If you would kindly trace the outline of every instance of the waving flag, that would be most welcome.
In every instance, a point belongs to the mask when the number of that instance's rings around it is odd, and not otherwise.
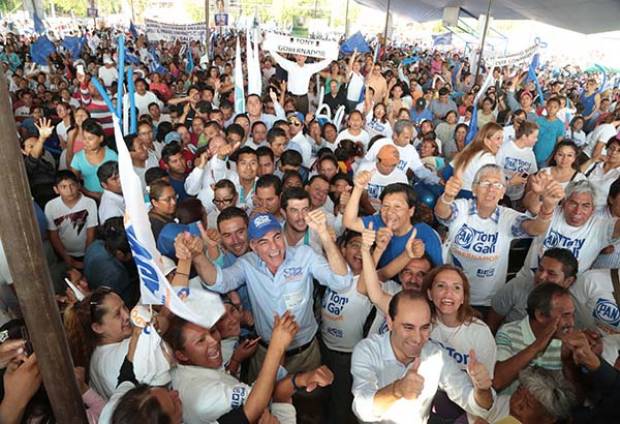
[[[207,300],[201,299],[205,313],[198,314],[180,299],[162,272],[163,262],[160,254],[157,250],[149,221],[145,204],[143,200],[142,187],[140,180],[133,169],[131,158],[121,132],[118,120],[113,117],[118,156],[119,172],[126,209],[124,222],[127,236],[139,274],[140,280],[141,304],[166,305],[174,314],[198,325],[208,328],[212,327],[224,311],[223,305],[218,295],[206,291],[200,295]]]
[[[371,52],[371,49],[360,31],[359,31],[350,37],[342,44],[340,48],[340,52],[346,55],[353,53],[356,49],[358,53],[363,54]]]
[[[539,66],[539,55],[537,52],[532,58],[532,60],[528,70],[527,80],[534,81],[537,92],[537,99],[540,103],[544,103],[544,98],[542,90],[537,76],[536,71]]]
[[[452,43],[452,34],[451,32],[447,32],[445,33],[436,35],[432,35],[433,45],[433,46],[444,45],[451,45]]]
[[[63,39],[62,45],[71,55],[74,60],[79,58],[83,46],[86,42],[85,36],[80,37],[70,36]]]
[[[243,76],[239,38],[237,38],[236,49],[235,61],[234,76],[234,106],[235,114],[245,113],[245,105],[244,82],[244,78]]]
[[[45,32],[45,27],[36,10],[34,10],[33,14],[34,26],[34,30],[39,34],[41,34]]]
[[[478,130],[477,125],[477,114],[478,104],[480,100],[485,94],[488,88],[493,82],[493,76],[490,70],[486,78],[483,83],[474,100],[473,107],[472,117],[469,126],[468,132],[466,136],[465,143],[466,145],[470,143],[476,135]]]
[[[194,64],[193,54],[192,50],[191,45],[187,45],[187,55],[186,72],[190,74],[193,70],[195,65]]]
[[[47,66],[47,60],[50,55],[56,51],[56,49],[53,43],[46,36],[42,36],[37,39],[30,47],[30,52],[32,60],[37,64],[43,66]]]
[[[155,72],[161,75],[166,73],[167,69],[160,63],[159,56],[153,47],[152,46],[148,49],[150,58],[149,65],[149,71],[151,72]]]
[[[130,22],[129,31],[134,39],[137,39],[138,37],[138,33],[136,28],[133,22],[131,20]]]
[[[260,64],[258,60],[258,51],[254,51],[259,47],[256,43],[253,49],[250,32],[246,29],[246,57],[248,80],[248,95],[253,94],[261,95],[262,87],[262,79],[260,71]]]

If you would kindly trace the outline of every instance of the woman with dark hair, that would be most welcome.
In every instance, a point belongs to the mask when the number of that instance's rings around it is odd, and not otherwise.
[[[174,218],[177,204],[177,195],[172,186],[169,182],[163,180],[161,181],[156,181],[149,186],[149,194],[152,207],[148,214],[151,226],[156,243],[162,229],[166,224],[174,222]]]
[[[76,153],[71,160],[71,170],[84,180],[84,194],[97,200],[101,197],[103,190],[97,175],[97,171],[102,164],[108,161],[117,161],[117,153],[104,145],[104,131],[101,125],[95,119],[89,118],[84,121],[82,125],[82,129],[84,136],[84,149]]]
[[[613,135],[608,141],[605,146],[605,157],[594,157],[581,166],[581,170],[589,181],[590,181],[595,189],[594,198],[594,203],[595,207],[605,207],[610,186],[614,181],[620,177],[620,139]]]
[[[463,123],[459,123],[454,130],[453,138],[448,140],[443,143],[443,153],[447,161],[450,161],[459,153],[466,147],[465,142],[468,130],[468,125]]]

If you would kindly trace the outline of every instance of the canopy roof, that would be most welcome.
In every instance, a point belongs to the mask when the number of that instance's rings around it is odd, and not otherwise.
[[[491,16],[496,19],[523,19],[534,20],[555,26],[582,33],[589,34],[617,30],[620,13],[620,0],[493,0]],[[419,22],[423,22],[441,19],[443,15],[443,8],[451,6],[459,6],[476,16],[486,14],[489,0],[391,0],[390,8],[394,13],[411,18]],[[354,0],[360,4],[385,11],[387,7],[388,0]]]

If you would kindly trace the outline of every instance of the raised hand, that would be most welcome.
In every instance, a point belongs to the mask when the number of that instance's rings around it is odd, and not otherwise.
[[[278,98],[276,92],[272,89],[270,89],[269,92],[269,96],[273,103],[278,103]]]
[[[417,372],[421,362],[421,358],[418,356],[412,363],[410,367],[407,371],[404,377],[394,383],[395,385],[394,391],[397,396],[409,400],[414,400],[420,395],[424,387],[424,377],[418,374]]]
[[[470,350],[469,355],[467,366],[467,372],[470,377],[475,388],[481,390],[489,390],[492,386],[492,380],[486,368],[482,363],[477,360],[476,354],[474,350]]]
[[[530,189],[536,194],[540,195],[544,192],[545,188],[549,182],[553,178],[546,172],[539,172],[529,178],[530,182]]]
[[[420,239],[416,239],[417,231],[414,227],[411,235],[406,244],[406,252],[410,259],[415,259],[423,257],[425,252],[425,246],[424,242]]]
[[[373,244],[375,243],[376,233],[373,228],[373,224],[374,223],[370,222],[369,227],[364,229],[362,232],[362,251],[365,252],[370,252],[370,248],[371,249]]]
[[[240,147],[240,143],[238,142],[233,145],[227,144],[221,145],[223,146],[218,147],[217,152],[217,154],[220,159],[224,159],[225,157],[229,156]]]
[[[325,213],[321,209],[317,209],[309,212],[305,215],[305,221],[310,228],[312,230],[316,232],[320,235],[327,232],[327,219]]]
[[[446,182],[443,195],[445,200],[449,202],[453,201],[457,196],[461,189],[463,185],[462,179],[462,175],[460,171],[458,171]]]
[[[39,133],[39,138],[43,140],[44,140],[50,137],[53,131],[53,125],[51,124],[51,120],[44,118],[43,118],[39,120],[39,124],[34,124],[37,129]]]
[[[565,194],[564,190],[560,183],[552,179],[547,182],[546,186],[542,195],[542,205],[544,209],[548,211],[552,211],[558,205],[560,201],[564,198]]]
[[[377,231],[376,240],[376,248],[381,251],[385,250],[389,244],[393,236],[393,230],[389,227],[382,227]]]
[[[231,359],[237,362],[237,363],[241,363],[247,359],[253,356],[257,349],[260,337],[251,340],[247,339],[245,340],[236,347],[232,356]]]
[[[318,387],[325,387],[329,385],[333,382],[334,376],[331,370],[327,366],[323,365],[322,366],[314,370],[307,373],[303,373],[300,377],[301,379],[303,377],[302,381],[302,386],[305,386],[307,392],[312,392]]]
[[[295,320],[293,315],[290,311],[286,311],[281,317],[276,315],[274,317],[274,324],[271,338],[269,346],[274,346],[281,349],[284,353],[288,347],[292,342],[299,329],[299,327]]]
[[[356,174],[354,178],[354,182],[355,188],[366,190],[368,186],[368,184],[372,178],[374,171],[361,171]]]

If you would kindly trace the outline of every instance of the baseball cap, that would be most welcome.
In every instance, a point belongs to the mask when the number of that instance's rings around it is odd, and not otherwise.
[[[165,144],[169,144],[172,142],[181,142],[181,137],[179,133],[175,131],[172,131],[165,135],[164,142]]]
[[[386,144],[385,146],[381,147],[377,155],[377,159],[381,160],[381,163],[387,166],[392,166],[397,165],[400,161],[400,157],[398,149],[394,145],[390,144]]]
[[[249,223],[248,232],[249,240],[256,240],[262,238],[266,234],[271,231],[281,231],[281,225],[273,214],[267,213],[255,214],[251,219]]]
[[[290,113],[287,117],[288,120],[292,119],[290,118],[295,118],[303,125],[305,120],[304,117],[304,115],[300,112],[293,112],[295,113]]]
[[[162,229],[157,240],[157,248],[162,255],[175,259],[176,255],[174,246],[174,242],[179,233],[188,232],[194,236],[201,236],[201,234],[197,224],[199,222],[195,222],[187,225],[175,223],[166,224]]]
[[[444,87],[438,90],[440,91],[438,92],[439,96],[441,96],[448,95],[450,91],[449,90],[448,88]]]

